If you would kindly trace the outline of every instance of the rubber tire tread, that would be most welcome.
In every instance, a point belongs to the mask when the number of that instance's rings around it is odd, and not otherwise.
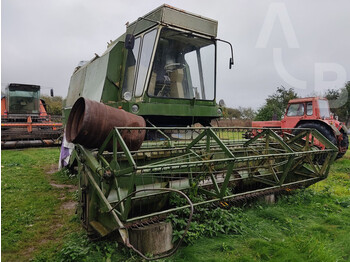
[[[331,142],[338,147],[336,138],[333,132],[326,126],[320,123],[314,122],[310,122],[306,123],[302,123],[296,127],[299,128],[315,129],[318,131],[324,136]],[[318,160],[320,162],[318,163],[323,163],[325,159],[325,156],[323,160],[323,158]],[[295,131],[294,129],[293,134],[295,134],[295,135],[299,133],[296,129]],[[339,157],[340,152],[337,156],[338,159]]]
[[[341,143],[341,147],[345,147],[347,150],[349,147],[349,138],[347,134],[342,130],[341,129],[342,136],[343,134],[343,139]],[[346,153],[346,151],[343,153],[338,152],[340,153],[338,153],[337,158],[339,158],[343,157]]]

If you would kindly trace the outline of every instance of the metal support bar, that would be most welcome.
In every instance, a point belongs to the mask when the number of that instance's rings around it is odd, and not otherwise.
[[[112,208],[112,207],[106,198],[103,193],[100,189],[98,185],[95,180],[89,172],[86,172],[87,175],[90,182],[96,191],[98,196],[109,210],[113,209]],[[114,219],[118,226],[118,228],[117,228],[121,236],[124,243],[127,243],[128,241],[128,234],[126,229],[123,224],[120,220],[116,214],[117,213],[112,212],[112,215]]]

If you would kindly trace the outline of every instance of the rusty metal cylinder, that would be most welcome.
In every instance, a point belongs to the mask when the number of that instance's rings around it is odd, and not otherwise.
[[[115,127],[145,127],[146,125],[145,120],[141,117],[117,108],[111,107],[104,104],[81,97],[77,100],[73,106],[68,119],[66,127],[66,137],[68,142],[80,144],[88,148],[99,148],[103,143],[111,131]],[[122,130],[121,135],[129,150],[134,151],[139,149],[144,139],[146,131],[144,130]],[[110,150],[113,150],[113,145],[111,141],[105,149]],[[121,149],[118,144],[118,149]]]

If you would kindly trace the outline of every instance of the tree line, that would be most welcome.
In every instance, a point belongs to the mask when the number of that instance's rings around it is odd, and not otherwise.
[[[61,96],[56,96],[50,97],[52,96],[41,95],[41,99],[44,100],[46,106],[46,110],[49,115],[62,115],[62,104],[63,100]]]

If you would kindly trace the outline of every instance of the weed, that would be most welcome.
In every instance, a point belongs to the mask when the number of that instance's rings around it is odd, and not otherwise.
[[[208,205],[197,206],[193,215],[193,219],[188,232],[184,240],[185,243],[192,244],[198,239],[204,236],[211,237],[217,236],[220,234],[240,234],[244,229],[244,225],[241,219],[242,211],[240,208],[232,207],[228,209],[213,208],[209,203]],[[178,239],[182,237],[189,213],[189,209],[183,209],[174,214],[168,215],[168,220],[173,224],[173,242],[177,241]],[[176,195],[174,194],[170,199],[170,203],[175,206],[184,204],[184,200]],[[198,195],[196,201],[201,200],[204,196]]]
[[[133,256],[131,255],[130,251],[123,247],[119,247],[117,242],[113,238],[102,241],[92,241],[88,239],[85,233],[73,233],[67,237],[67,240],[60,251],[56,255],[55,260],[63,262],[70,261],[81,261],[88,262],[99,261],[103,262],[114,261],[122,261],[133,260]]]

